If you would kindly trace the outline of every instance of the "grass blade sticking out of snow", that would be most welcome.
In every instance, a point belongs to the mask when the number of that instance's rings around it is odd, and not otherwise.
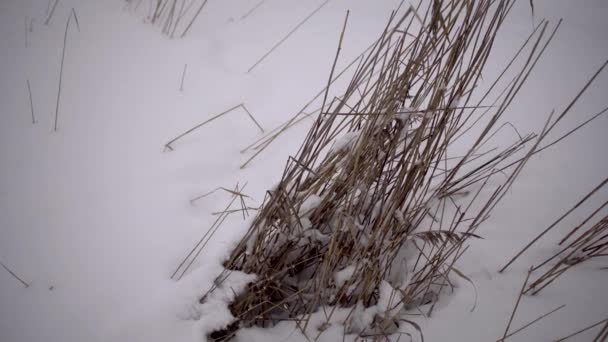
[[[561,342],[569,339],[593,328],[604,323],[608,324],[608,319],[604,319],[600,321],[582,329],[575,332],[569,335],[556,340],[555,342]],[[603,342],[603,340],[598,340],[598,342]],[[601,330],[600,333],[601,335]]]
[[[165,144],[165,150],[173,150],[172,144],[189,134],[207,124],[239,108],[243,109],[249,117],[260,130],[264,132],[263,128],[259,124],[244,105],[245,104],[241,103],[225,111],[220,113],[201,123],[193,127],[181,134],[171,140]]]
[[[72,16],[76,22],[78,31],[79,33],[80,31],[79,25],[75,10],[72,8],[67,20],[66,25],[64,36],[63,46],[62,53],[62,57],[60,67],[58,91],[56,102],[56,106],[54,126],[54,130],[56,133],[58,126],[59,108],[60,102],[63,73],[64,64],[66,47],[67,43],[67,35]]]
[[[605,323],[603,328],[602,329],[598,334],[593,341],[594,342],[604,342],[608,340],[608,322],[606,323]]]
[[[244,14],[241,16],[239,20],[243,20],[247,18],[248,17],[260,7],[262,6],[265,1],[266,0],[261,0],[261,1],[257,3],[257,4]]]
[[[22,284],[23,284],[25,288],[29,287],[29,284],[27,283],[21,278],[13,271],[1,262],[0,263],[0,264],[7,272],[11,274],[11,276],[17,280]]]
[[[220,190],[222,190],[230,194],[246,198],[250,198],[249,196],[237,191],[228,189],[224,187],[217,187],[215,189],[194,198],[190,200],[190,204],[195,204],[193,203],[212,194]]]
[[[184,30],[180,37],[183,38],[188,32],[198,17],[205,6],[207,4],[208,0],[204,0],[200,7],[198,9],[196,13],[192,18],[188,25],[187,26]]]
[[[55,0],[53,5],[48,15],[46,20],[45,20],[44,24],[48,26],[56,8],[59,2],[59,0]]]
[[[220,113],[201,123],[195,126],[174,138],[165,144],[165,148],[170,150],[174,150],[173,149],[171,145],[180,139],[189,134],[208,123],[213,121],[221,117],[226,114],[227,114],[241,106],[241,104],[239,104],[225,111]]]
[[[249,73],[283,43],[294,33],[303,25],[313,16],[321,10],[330,0],[326,0],[305,18],[300,22],[286,35],[258,60],[249,68],[247,72]]]
[[[530,322],[510,333],[504,337],[498,340],[497,341],[497,342],[501,342],[518,333],[526,329],[541,320],[558,311],[565,307],[567,305],[562,305],[544,314]]]
[[[224,210],[222,214],[217,218],[209,229],[187,255],[179,265],[171,276],[171,279],[180,280],[187,272],[205,247],[222,224],[224,220],[228,217],[230,208],[236,199],[240,198],[242,201],[244,197],[249,197],[242,193],[247,184],[246,182],[240,189],[238,183],[233,191],[227,190],[233,195],[231,200]]]
[[[264,130],[263,128],[254,117],[244,104],[241,104],[241,107],[247,114],[257,127],[258,127],[262,134],[266,132]]]
[[[162,33],[173,39],[177,31],[182,27],[181,23],[183,18],[189,18],[189,22],[180,35],[182,39],[189,31],[207,4],[208,0],[155,0],[150,2],[152,6],[148,15],[149,20],[152,25],[159,25]],[[126,5],[136,11],[141,3],[141,0],[137,2],[130,0],[126,0]],[[192,16],[189,15],[197,8]],[[196,3],[201,4],[195,8]]]
[[[27,79],[27,86],[28,90],[29,98],[31,113],[32,124],[34,124],[36,123],[33,102],[31,89],[29,79]]]
[[[28,18],[27,15],[24,19],[25,27],[25,32],[24,30],[25,36],[25,48],[28,48]]]
[[[180,86],[180,92],[183,92],[184,88],[184,81],[187,69],[187,64],[184,64],[183,72],[182,74]]]
[[[582,234],[565,248],[557,253],[553,256],[541,264],[544,265],[566,252],[570,252],[560,258],[558,262],[551,267],[535,280],[530,285],[526,292],[532,292],[532,296],[538,293],[556,280],[567,271],[573,267],[592,259],[601,257],[605,257],[608,250],[608,242],[604,241],[608,234],[608,216],[606,216],[589,228]],[[570,236],[584,224],[581,224],[576,227],[568,234],[566,238]],[[607,202],[599,208],[605,207]],[[594,212],[591,216],[596,215]]]
[[[529,279],[532,269],[531,269],[527,272],[525,280],[520,291],[508,322],[506,329],[502,338],[502,340],[506,339],[511,325],[522,297]]]
[[[534,244],[561,222],[561,221],[578,208],[599,190],[605,186],[608,182],[608,178],[606,178],[597,186],[587,194],[578,202],[570,209],[566,212],[558,219],[536,237],[529,243],[509,261],[506,265],[501,268],[499,272],[501,273],[505,270],[518,258]]]

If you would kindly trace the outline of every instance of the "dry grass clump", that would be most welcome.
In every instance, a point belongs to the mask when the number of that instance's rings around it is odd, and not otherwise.
[[[524,135],[504,149],[485,147],[497,131],[508,126],[500,120],[556,31],[547,36],[548,21],[541,21],[504,70],[483,94],[476,92],[496,35],[513,5],[513,0],[450,1],[431,1],[428,6],[411,7],[402,14],[393,13],[382,35],[360,60],[351,81],[342,96],[331,98],[329,92],[342,41],[343,31],[318,116],[296,156],[289,159],[280,182],[269,191],[249,230],[225,262],[225,270],[201,300],[202,304],[233,270],[258,276],[229,306],[235,320],[225,329],[209,335],[214,339],[229,339],[240,326],[268,326],[283,320],[294,320],[305,335],[313,312],[324,310],[325,323],[317,327],[319,335],[327,328],[337,308],[348,308],[350,312],[344,323],[346,333],[381,336],[396,332],[401,321],[415,324],[400,317],[403,311],[430,304],[425,314],[430,315],[439,296],[453,287],[452,274],[469,280],[454,264],[466,252],[468,239],[479,238],[476,231],[504,195],[541,142],[569,108],[554,120],[550,117],[541,133]],[[452,152],[456,141],[465,147],[459,157]],[[500,172],[502,181],[495,180],[491,189],[487,185],[491,177]],[[499,88],[503,77],[510,72],[514,77]]]
[[[209,0],[148,0],[149,6],[148,20],[155,25],[159,25],[163,34],[173,38],[177,35],[181,38],[185,36],[201,13],[208,1]],[[133,9],[137,10],[144,0],[126,0],[127,6],[131,6]]]

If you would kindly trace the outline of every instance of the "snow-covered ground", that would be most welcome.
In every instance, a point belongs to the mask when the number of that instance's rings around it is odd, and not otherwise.
[[[145,0],[138,12],[127,8],[124,1],[60,0],[48,26],[44,25],[48,0],[2,0],[0,6],[0,260],[31,285],[26,288],[0,268],[0,342],[69,341],[202,341],[201,331],[214,312],[204,312],[201,319],[192,319],[195,301],[210,284],[219,268],[219,260],[247,226],[239,215],[232,215],[197,261],[194,271],[178,283],[169,277],[186,253],[204,234],[230,199],[221,191],[190,204],[190,199],[221,186],[230,188],[248,182],[244,192],[253,197],[250,206],[260,205],[264,192],[278,180],[289,154],[294,154],[312,120],[305,121],[282,136],[243,170],[238,167],[252,155],[238,152],[261,134],[241,109],[212,122],[173,145],[175,151],[163,152],[164,144],[179,133],[231,107],[244,103],[264,128],[270,129],[288,119],[326,85],[345,12],[351,10],[339,66],[345,66],[377,37],[398,1],[332,0],[249,74],[251,65],[323,1],[319,0],[267,0],[245,20],[238,19],[260,1],[254,0],[210,0],[186,38],[171,40],[143,20],[149,2]],[[556,239],[590,212],[590,205],[576,212],[502,275],[496,271],[518,250],[608,175],[608,119],[605,115],[564,142],[534,158],[522,176],[479,233],[486,239],[475,242],[457,266],[474,281],[479,295],[476,311],[469,312],[476,292],[464,281],[454,294],[442,297],[431,318],[413,317],[422,327],[426,341],[492,341],[502,336],[528,267],[555,250]],[[535,18],[565,19],[560,31],[509,112],[509,119],[522,132],[539,131],[552,108],[562,109],[608,56],[608,1],[535,0]],[[608,273],[596,264],[585,264],[566,274],[560,281],[537,296],[523,299],[512,327],[517,327],[564,303],[567,307],[510,339],[514,341],[550,341],[608,316]],[[487,73],[490,80],[532,29],[529,1],[519,1],[499,37]],[[559,129],[566,131],[607,106],[608,76],[603,73]],[[307,340],[288,323],[273,329],[251,329],[238,335],[241,341]],[[80,33],[72,22],[67,37],[57,132],[53,130],[65,25],[72,8],[77,12]],[[318,340],[342,340],[341,332],[335,326]],[[32,125],[27,80],[31,88],[36,123]],[[605,189],[591,199],[595,205],[608,199]],[[184,64],[188,64],[182,92],[180,86]],[[572,340],[587,341],[594,331]]]

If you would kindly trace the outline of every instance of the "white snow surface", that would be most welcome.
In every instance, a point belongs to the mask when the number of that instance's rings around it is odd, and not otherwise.
[[[220,186],[229,188],[249,182],[243,191],[254,199],[247,205],[259,206],[267,189],[279,180],[288,156],[295,153],[312,121],[307,119],[285,133],[243,170],[238,167],[252,155],[238,152],[261,135],[241,109],[212,122],[173,144],[174,151],[163,152],[163,145],[178,134],[239,103],[244,103],[264,128],[270,129],[290,118],[327,83],[346,9],[350,14],[337,70],[345,66],[377,37],[399,0],[332,0],[249,74],[247,69],[322,1],[318,0],[268,0],[244,20],[236,20],[259,2],[255,0],[209,1],[187,37],[171,41],[143,19],[149,3],[145,0],[139,13],[127,9],[123,0],[60,0],[48,26],[44,25],[48,0],[2,0],[0,8],[0,261],[31,285],[26,288],[0,268],[0,342],[71,342],[92,341],[201,342],[206,331],[230,317],[218,296],[213,309],[197,302],[222,270],[221,263],[248,228],[240,213],[229,216],[181,282],[169,279],[172,272],[218,217],[212,213],[224,210],[231,196],[220,191],[190,204],[189,200]],[[607,176],[608,117],[603,116],[580,132],[533,158],[511,191],[479,232],[485,239],[476,240],[456,266],[477,285],[477,310],[470,312],[475,289],[465,282],[439,300],[431,317],[411,316],[424,331],[426,341],[494,341],[502,336],[528,267],[556,251],[556,240],[608,198],[607,191],[598,193],[503,274],[496,272],[516,252]],[[608,3],[603,0],[534,0],[535,18],[530,15],[529,1],[518,1],[498,38],[483,78],[492,81],[542,16],[555,23],[563,16],[563,25],[510,110],[507,119],[522,132],[539,131],[552,108],[563,109],[608,56]],[[547,341],[562,337],[608,316],[607,273],[597,262],[580,265],[535,297],[523,297],[512,330],[565,303],[566,307],[509,339],[513,341]],[[603,73],[555,133],[565,132],[606,106],[607,76]],[[239,331],[238,341],[308,341],[290,321],[269,329],[252,328]],[[72,7],[78,15],[80,33],[72,23],[67,36],[57,132],[53,130],[65,25]],[[340,310],[318,341],[341,341],[347,312]],[[310,336],[315,336],[324,314],[313,315]],[[509,143],[517,135],[506,128],[495,137]],[[32,125],[27,80],[31,87],[36,123]],[[592,330],[571,340],[589,341],[598,330]],[[188,64],[182,92],[180,88],[183,65]],[[339,90],[349,82],[348,76],[334,85]],[[23,26],[32,19],[32,33]],[[419,335],[409,330],[416,342]]]

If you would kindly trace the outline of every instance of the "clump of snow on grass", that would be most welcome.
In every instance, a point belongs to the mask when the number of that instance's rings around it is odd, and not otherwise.
[[[208,294],[200,308],[201,315],[199,320],[200,324],[199,327],[202,333],[205,334],[215,331],[224,329],[236,319],[229,310],[228,305],[235,300],[238,295],[242,294],[248,285],[256,280],[257,276],[252,274],[248,274],[238,271],[232,271],[222,280],[220,285]]]
[[[402,106],[397,114],[396,113],[396,118],[406,124],[407,124],[412,116],[416,112],[413,108],[406,106]]]
[[[245,250],[246,255],[251,255],[255,246],[255,242],[257,237],[257,230],[253,232],[249,237],[246,244],[246,252]]]
[[[379,296],[377,303],[375,305],[365,308],[362,302],[358,302],[351,315],[344,323],[346,334],[360,334],[366,331],[370,332],[373,329],[372,324],[379,324],[373,322],[384,322],[394,320],[399,314],[403,307],[403,295],[392,287],[388,282],[382,281],[378,288]],[[344,277],[349,276],[348,273],[353,266],[349,266],[340,272],[345,272]],[[338,274],[335,275],[337,279]]]
[[[454,109],[458,107],[461,101],[461,97],[460,96],[456,96],[451,102],[449,106],[450,109]]]
[[[355,131],[351,132],[348,132],[342,136],[336,139],[329,152],[330,154],[339,152],[349,150],[353,147],[357,140],[360,134],[360,131]]]
[[[356,268],[355,265],[350,265],[340,271],[336,272],[334,276],[334,280],[336,284],[336,287],[340,288],[341,287],[352,277]]]
[[[375,316],[377,314],[377,310],[376,306],[365,308],[362,302],[358,302],[354,310],[349,318],[345,323],[345,334],[359,334],[371,327]]]
[[[301,205],[298,216],[301,217],[306,217],[311,214],[314,209],[316,209],[323,199],[317,195],[313,194],[306,198]]]
[[[403,304],[403,297],[401,293],[393,288],[388,282],[383,280],[379,287],[379,298],[376,306],[379,313],[383,314],[385,318],[392,318],[396,316],[402,308]]]
[[[324,234],[317,229],[309,229],[305,230],[303,235],[311,240],[311,242],[317,242],[326,243],[330,240],[330,236],[326,234]]]

